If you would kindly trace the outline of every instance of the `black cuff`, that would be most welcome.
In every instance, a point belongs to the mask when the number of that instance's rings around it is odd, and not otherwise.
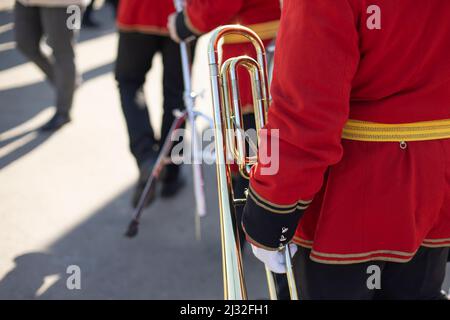
[[[191,31],[187,25],[186,25],[184,12],[180,12],[176,17],[176,29],[178,37],[182,40],[186,40],[188,38],[192,37],[196,37],[196,35],[192,30]]]
[[[279,206],[268,202],[258,195],[250,188],[243,214],[242,225],[249,241],[264,248],[274,250],[283,247],[289,243],[294,236],[299,221],[309,202]]]

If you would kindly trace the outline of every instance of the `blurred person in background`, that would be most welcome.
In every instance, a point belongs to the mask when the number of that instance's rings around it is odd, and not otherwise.
[[[76,71],[74,45],[75,45],[76,31],[68,26],[68,20],[73,13],[68,13],[67,8],[72,5],[79,6],[81,12],[89,4],[91,0],[17,0],[15,7],[15,36],[17,47],[23,54],[40,68],[56,91],[56,112],[49,122],[42,127],[42,131],[55,131],[70,121],[70,111],[72,107],[74,93],[80,78]],[[44,37],[52,51],[52,55],[48,57],[41,51],[40,44]]]
[[[113,9],[115,16],[116,14],[119,0],[105,0],[105,2],[104,3],[99,0],[93,0],[86,8],[84,15],[83,14],[82,26],[88,28],[95,28],[100,27],[100,23],[93,19],[93,13],[96,9],[97,3],[100,3],[100,8],[105,3],[111,5]]]
[[[95,28],[99,27],[99,23],[94,20],[92,16],[94,10],[95,0],[93,0],[86,8],[86,9],[83,16],[82,25],[84,27],[91,28]]]
[[[119,2],[119,0],[106,0],[106,2],[110,4],[113,7],[115,15],[117,13]]]
[[[139,177],[132,200],[132,205],[136,207],[147,180],[156,161],[160,147],[166,138],[174,118],[174,109],[184,109],[183,94],[184,89],[180,50],[179,45],[169,37],[169,32],[166,27],[168,16],[175,11],[172,0],[127,0],[120,1],[117,21],[119,32],[119,42],[118,53],[115,70],[115,76],[118,83],[122,109],[124,114],[128,130],[130,148],[139,168]],[[163,66],[163,113],[160,140],[157,139],[151,124],[143,89],[147,74],[151,68],[154,55],[159,52],[162,56]],[[180,174],[180,166],[173,164],[167,164],[162,177],[161,197],[173,197],[185,183]],[[149,205],[155,194],[155,190],[151,190],[145,204]]]

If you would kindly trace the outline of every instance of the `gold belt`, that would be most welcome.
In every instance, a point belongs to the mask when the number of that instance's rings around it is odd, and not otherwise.
[[[396,142],[419,141],[446,139],[450,138],[450,119],[438,120],[399,124],[387,124],[353,120],[348,120],[344,128],[342,136],[343,139],[361,141],[384,142]]]
[[[278,31],[280,20],[271,21],[257,24],[247,25],[246,26],[253,30],[262,40],[270,40],[275,38]],[[225,37],[224,44],[233,44],[246,43],[250,41],[241,35],[229,35]]]

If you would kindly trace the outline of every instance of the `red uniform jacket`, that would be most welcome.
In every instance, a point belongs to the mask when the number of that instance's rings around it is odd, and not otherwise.
[[[244,211],[243,225],[250,240],[269,248],[275,248],[292,240],[296,229],[296,242],[312,249],[311,257],[320,262],[333,263],[349,263],[379,259],[393,261],[409,261],[420,245],[437,246],[450,246],[450,173],[446,169],[450,161],[450,140],[409,142],[402,149],[397,142],[369,142],[341,140],[343,130],[348,118],[386,124],[408,123],[450,118],[450,22],[448,16],[450,1],[444,0],[417,1],[413,0],[326,0],[320,1],[298,0],[285,0],[276,47],[274,77],[271,89],[273,103],[269,110],[267,139],[262,136],[261,148],[270,150],[272,138],[279,142],[279,161],[275,161],[278,168],[275,174],[265,174],[264,170],[275,163],[259,163],[253,168],[249,200]],[[312,205],[304,212],[310,200],[315,197]]]
[[[183,14],[179,15],[177,19],[177,30],[179,34],[183,39],[191,35],[199,35],[208,32],[221,25],[228,24],[240,24],[252,28],[262,39],[266,45],[275,39],[278,28],[280,15],[281,13],[279,0],[188,0]],[[223,59],[244,55],[248,55],[254,57],[254,50],[251,45],[242,37],[227,38],[224,47],[224,52]],[[240,96],[242,105],[244,109],[249,110],[252,103],[251,88],[250,82],[246,73],[240,70],[239,72],[240,82]]]
[[[120,30],[125,31],[134,31],[146,33],[168,35],[167,24],[168,16],[175,11],[173,0],[121,0],[119,4],[117,23]]]
[[[280,16],[280,7],[279,0],[235,0],[231,1],[227,0],[188,0],[185,12],[185,16],[188,25],[192,30],[198,34],[206,33],[221,25],[235,23],[247,26],[272,21],[278,21]]]

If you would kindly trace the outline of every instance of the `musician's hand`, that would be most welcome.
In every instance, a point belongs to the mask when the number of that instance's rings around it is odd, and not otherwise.
[[[177,33],[176,27],[176,23],[177,13],[172,13],[168,18],[167,26],[170,36],[172,40],[178,43],[180,42],[180,39]]]
[[[267,266],[269,270],[275,273],[283,274],[286,273],[286,265],[285,256],[284,252],[280,251],[272,251],[261,248],[251,244],[252,250],[254,255]],[[291,256],[293,257],[297,250],[297,246],[294,244],[289,244]]]

